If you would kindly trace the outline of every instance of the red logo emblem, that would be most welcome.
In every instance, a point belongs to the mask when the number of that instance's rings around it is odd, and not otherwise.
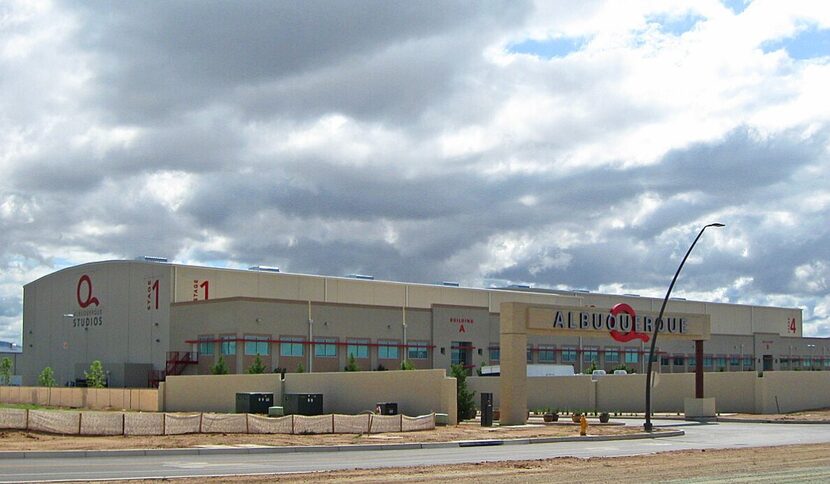
[[[629,331],[623,332],[616,329],[610,331],[610,335],[614,340],[625,343],[638,338],[644,342],[648,342],[650,338],[649,334],[635,331],[636,312],[631,306],[625,303],[619,303],[612,308],[611,313],[615,318],[621,313],[627,314],[630,318],[631,322],[631,326]]]
[[[77,301],[81,308],[86,308],[91,305],[99,306],[99,300],[93,296],[93,289],[91,279],[89,275],[83,274],[79,280],[76,289],[76,295]],[[82,286],[87,285],[85,300],[81,295],[82,293]]]

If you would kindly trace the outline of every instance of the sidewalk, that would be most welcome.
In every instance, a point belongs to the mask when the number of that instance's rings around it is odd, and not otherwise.
[[[319,452],[370,451],[426,449],[510,445],[522,445],[564,442],[593,441],[607,441],[651,439],[682,436],[686,433],[681,430],[667,430],[653,433],[638,433],[622,435],[601,435],[500,439],[474,440],[443,442],[335,445],[323,446],[219,446],[184,448],[156,449],[81,450],[41,451],[0,451],[0,459],[29,459],[62,458],[150,456],[171,455],[263,454],[273,454]]]

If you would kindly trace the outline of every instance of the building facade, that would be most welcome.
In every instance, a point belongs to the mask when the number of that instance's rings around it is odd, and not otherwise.
[[[258,356],[268,371],[343,371],[351,354],[360,370],[397,369],[405,359],[417,368],[448,368],[457,362],[472,370],[499,362],[499,309],[502,301],[603,308],[626,302],[637,311],[657,312],[662,301],[654,298],[520,288],[484,289],[467,288],[448,283],[432,285],[369,280],[366,276],[336,277],[280,273],[272,268],[244,270],[189,266],[156,261],[139,260],[97,262],[66,268],[24,286],[23,354],[19,362],[24,384],[33,384],[44,367],[51,366],[60,384],[77,382],[94,359],[104,362],[112,386],[151,386],[168,374],[207,374],[221,356],[233,374],[246,371]],[[830,369],[830,340],[802,337],[802,309],[671,300],[667,309],[667,317],[674,313],[710,315],[712,339],[706,341],[703,362],[695,361],[694,342],[658,340],[659,372],[691,372],[699,362],[705,371],[804,370]],[[530,336],[527,349],[528,363],[572,364],[577,372],[595,368],[610,370],[621,367],[643,372],[648,346],[637,339],[623,344],[610,338]]]

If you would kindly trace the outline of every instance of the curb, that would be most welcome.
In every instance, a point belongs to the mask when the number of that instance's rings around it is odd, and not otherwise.
[[[0,460],[9,459],[74,458],[89,457],[127,457],[150,456],[191,455],[250,454],[279,454],[292,453],[396,450],[432,449],[508,445],[520,445],[588,441],[609,441],[651,439],[674,437],[686,435],[682,429],[655,433],[640,433],[627,435],[556,437],[478,440],[465,441],[387,444],[341,445],[336,446],[264,447],[190,448],[154,449],[94,450],[42,451],[0,451]]]
[[[741,423],[753,423],[776,424],[808,424],[812,425],[819,424],[830,424],[830,421],[824,420],[785,420],[763,419],[750,419],[727,417],[717,417],[716,422]]]

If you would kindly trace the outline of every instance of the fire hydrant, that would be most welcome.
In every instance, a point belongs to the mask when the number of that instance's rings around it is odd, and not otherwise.
[[[586,436],[587,434],[587,430],[588,424],[585,415],[581,415],[580,420],[580,436]]]

